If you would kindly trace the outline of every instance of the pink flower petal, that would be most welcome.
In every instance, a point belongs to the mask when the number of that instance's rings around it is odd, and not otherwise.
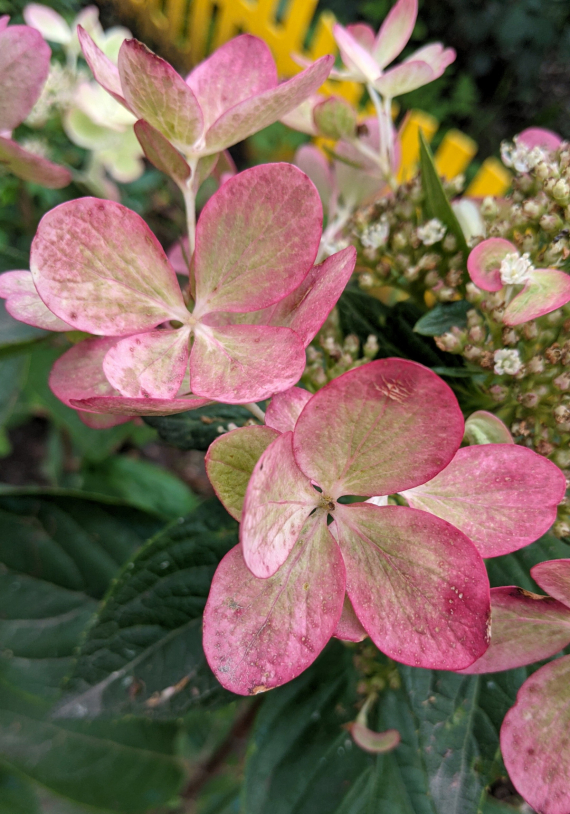
[[[403,94],[407,93],[433,81],[436,77],[432,68],[426,62],[420,61],[413,61],[411,62],[404,62],[389,70],[382,76],[374,82],[374,86],[384,97],[393,98]]]
[[[357,41],[362,48],[371,53],[375,43],[375,34],[371,26],[363,23],[354,23],[346,26],[346,30],[353,39]]]
[[[207,475],[218,497],[230,515],[240,522],[246,490],[256,463],[267,448],[279,435],[277,431],[266,426],[246,426],[224,433],[211,444],[207,452],[205,460]]]
[[[200,64],[187,76],[186,81],[198,100],[203,113],[205,130],[209,128],[217,119],[229,109],[249,98],[275,87],[278,82],[276,66],[270,50],[263,40],[250,34],[242,34],[221,46],[208,58]]]
[[[324,323],[349,281],[356,263],[356,250],[350,246],[328,257],[322,264],[314,266],[299,286],[287,296],[276,304],[255,315],[257,323],[291,328],[301,339],[306,348]]]
[[[236,546],[221,562],[214,576],[204,614],[204,650],[209,664],[220,683],[230,691],[244,695],[255,694],[271,689],[291,680],[304,671],[316,658],[333,634],[341,614],[345,581],[345,571],[338,547],[327,528],[324,517],[308,521],[294,550],[286,562],[273,577],[263,580],[255,578],[246,567],[240,546]]]
[[[196,232],[195,272],[197,297],[196,316],[213,311],[254,311],[275,303],[288,294],[302,282],[314,262],[319,246],[322,224],[322,207],[317,191],[305,174],[291,164],[270,164],[251,168],[228,180],[206,204],[199,219]]]
[[[124,97],[118,69],[114,63],[101,51],[87,32],[86,32],[80,24],[77,28],[77,33],[84,57],[96,81],[117,101],[129,109]]]
[[[380,75],[380,68],[372,54],[362,45],[361,34],[359,29],[357,34],[358,39],[353,36],[346,28],[337,23],[333,27],[333,34],[339,49],[342,60],[354,80],[366,83],[375,81]]]
[[[507,770],[515,787],[533,809],[544,814],[567,814],[570,810],[570,753],[568,735],[570,728],[570,655],[547,664],[532,675],[523,685],[519,691],[516,704],[506,715],[501,730],[501,749]]]
[[[158,169],[180,184],[187,180],[191,173],[190,167],[182,156],[161,133],[144,120],[138,120],[134,126],[135,134],[148,160]]]
[[[470,665],[486,651],[488,644],[488,622],[490,610],[490,590],[484,562],[470,540],[453,526],[426,513],[400,506],[379,507],[365,503],[346,506],[337,504],[334,514],[340,546],[347,572],[347,591],[359,620],[378,648],[397,661],[414,666],[435,669],[458,670]]]
[[[410,39],[416,21],[418,10],[417,0],[398,0],[385,19],[377,35],[373,50],[374,57],[379,66],[383,68],[392,62],[402,51]]]
[[[570,608],[570,559],[559,559],[540,563],[534,566],[531,570],[531,575],[538,585],[551,596],[563,603]]]
[[[309,135],[316,136],[317,132],[313,117],[313,110],[316,104],[326,98],[318,93],[305,99],[302,103],[286,114],[281,117],[280,121],[290,128]],[[313,64],[308,59],[307,65]],[[321,155],[320,151],[316,151]]]
[[[231,146],[278,120],[296,107],[308,96],[316,92],[327,78],[334,63],[333,56],[324,56],[316,61],[313,65],[277,87],[266,90],[239,103],[222,114],[206,133],[205,154],[218,152]]]
[[[293,431],[298,418],[305,405],[312,397],[311,393],[298,387],[293,387],[288,390],[284,391],[273,396],[266,411],[265,420],[266,426],[271,427],[281,433]]]
[[[23,16],[26,24],[39,31],[44,38],[48,41],[66,45],[71,41],[72,35],[71,29],[62,16],[53,9],[45,5],[36,3],[28,3],[23,10]]]
[[[38,294],[32,278],[31,272],[22,270],[6,272],[0,275],[0,298],[6,298],[6,310],[16,319],[30,325],[52,331],[63,331],[74,330],[73,327],[56,317],[45,305]]]
[[[177,147],[190,147],[202,135],[204,124],[201,108],[193,92],[178,73],[165,61],[135,39],[124,40],[119,52],[118,67],[123,92],[129,107],[137,117],[146,121],[163,135]]]
[[[354,642],[359,642],[365,639],[368,634],[359,621],[348,595],[345,595],[342,613],[334,633],[334,637],[342,640]]]
[[[119,416],[110,414],[85,412],[77,409],[77,414],[80,420],[87,426],[92,429],[107,429],[127,423],[134,417],[132,416]]]
[[[549,151],[556,151],[562,142],[562,138],[557,134],[552,131],[542,128],[527,128],[517,135],[517,139],[530,149],[537,147],[543,148]]]
[[[4,31],[8,25],[10,19],[9,15],[2,15],[4,16],[0,16],[0,32]]]
[[[489,648],[480,659],[461,672],[468,674],[480,674],[517,668],[553,656],[570,643],[570,609],[553,598],[539,595],[512,586],[491,589],[491,640]]]
[[[252,325],[229,325],[217,328],[198,326],[195,332],[195,338],[190,357],[190,371],[192,391],[196,394],[221,402],[239,404],[268,398],[274,393],[287,389],[299,381],[304,369],[305,357],[303,345],[295,332],[287,328]]]
[[[184,236],[170,247],[167,256],[169,262],[176,274],[188,276],[188,262],[190,259],[189,243],[188,236]]]
[[[472,282],[481,289],[487,291],[499,291],[503,286],[500,273],[500,267],[503,260],[508,254],[518,254],[517,248],[509,241],[503,238],[490,238],[481,242],[470,252],[467,262],[467,266]]]
[[[181,396],[172,399],[150,398],[132,398],[121,396],[98,396],[70,400],[70,406],[79,410],[107,413],[113,415],[143,416],[148,415],[171,415],[199,408],[211,403],[211,400],[189,394],[185,396]]]
[[[108,380],[122,395],[133,398],[146,397],[171,399],[176,396],[188,367],[190,329],[153,331],[131,336],[118,341],[106,354],[103,364],[103,369]]]
[[[37,183],[47,188],[59,189],[66,186],[72,181],[72,176],[69,170],[42,157],[27,151],[11,139],[0,137],[0,166],[23,180]]]
[[[398,746],[401,740],[399,732],[394,729],[388,730],[384,732],[376,732],[370,729],[359,722],[355,721],[348,725],[347,728],[356,744],[363,750],[372,754],[381,754],[392,750]]]
[[[489,444],[466,447],[459,450],[450,464],[430,481],[402,493],[413,507],[429,512],[448,521],[465,533],[473,542],[484,557],[500,556],[520,549],[537,539],[548,530],[556,518],[557,506],[564,497],[566,486],[565,476],[556,465],[527,448],[512,444]]]
[[[320,494],[312,487],[310,482],[297,467],[292,452],[292,433],[288,432],[279,436],[269,445],[256,464],[249,482],[244,501],[240,534],[244,558],[248,567],[256,577],[265,578],[272,576],[285,561],[292,549],[309,515],[319,504]]]
[[[341,141],[336,144],[335,153],[350,163],[338,160],[334,160],[334,174],[339,192],[345,205],[352,206],[357,206],[375,198],[386,184],[386,180],[376,163],[363,155],[352,143]],[[359,138],[363,145],[378,153],[380,143],[378,118],[372,117],[364,120],[367,132]],[[394,145],[394,161],[393,168],[395,172],[400,165],[400,151],[397,141]],[[353,164],[361,169],[356,169]]]
[[[46,214],[40,222],[31,250],[31,268],[37,290],[45,304],[58,316],[78,329],[97,334],[120,336],[145,331],[169,319],[185,321],[188,315],[175,274],[169,264],[162,248],[141,217],[118,203],[86,197],[59,205]]]
[[[447,67],[456,59],[456,53],[454,49],[450,48],[445,48],[441,43],[434,43],[423,47],[414,52],[405,62],[418,61],[425,62],[431,67],[434,74],[434,79],[442,75]]]
[[[432,478],[451,461],[461,442],[464,428],[463,418],[456,399],[449,387],[435,374],[417,363],[400,359],[382,359],[352,370],[335,379],[313,396],[298,420],[294,434],[294,453],[298,464],[304,473],[334,498],[346,494],[371,496],[389,494],[423,483]]]
[[[14,25],[0,30],[0,132],[12,130],[26,118],[38,98],[49,71],[51,50],[38,31],[25,25]]]
[[[483,410],[479,410],[471,414],[466,421],[465,426],[465,439],[469,445],[494,444],[514,444],[514,441],[508,428],[498,417],[491,413]]]
[[[323,204],[328,212],[328,205],[334,190],[334,178],[330,164],[320,150],[312,144],[307,144],[300,147],[295,153],[294,164],[309,177],[316,187]]]
[[[518,293],[506,308],[503,319],[506,325],[515,326],[537,318],[553,311],[561,307],[570,301],[570,278],[566,272],[554,269],[536,269],[530,272],[528,281],[522,291]]]

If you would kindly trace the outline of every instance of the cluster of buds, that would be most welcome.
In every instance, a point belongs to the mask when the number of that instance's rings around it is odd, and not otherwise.
[[[377,337],[371,333],[363,345],[355,334],[349,334],[343,338],[338,319],[338,313],[335,308],[327,319],[315,342],[307,348],[307,362],[302,380],[309,391],[315,392],[323,387],[329,382],[348,371],[361,366],[374,359],[378,352],[379,345]]]
[[[421,217],[424,195],[419,176],[397,188],[393,195],[381,197],[372,204],[359,210],[353,217],[351,238],[358,251],[359,282],[362,288],[374,294],[374,289],[388,286],[404,292],[425,304],[427,291],[430,303],[452,301],[459,298],[458,290],[465,281],[465,256],[455,237],[438,218]],[[458,177],[445,184],[448,197],[455,197],[461,190],[465,179]],[[459,206],[456,214],[464,215]]]

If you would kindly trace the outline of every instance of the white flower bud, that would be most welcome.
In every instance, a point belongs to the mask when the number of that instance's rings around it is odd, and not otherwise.
[[[558,201],[566,202],[570,196],[570,186],[567,181],[563,179],[559,179],[555,184],[552,190],[552,194],[554,198]]]
[[[524,284],[529,279],[530,273],[535,268],[530,261],[528,252],[519,257],[518,253],[510,253],[504,257],[500,267],[500,272],[501,280],[504,285],[519,284]]]
[[[417,228],[416,232],[418,237],[423,244],[427,246],[430,246],[442,240],[446,233],[447,229],[445,225],[437,218],[433,218],[421,226]]]
[[[379,221],[370,225],[361,233],[360,240],[362,245],[368,249],[377,249],[386,245],[389,237],[390,229],[386,216],[384,214]]]
[[[498,375],[515,375],[521,371],[523,366],[518,350],[514,349],[502,349],[494,352],[494,372]]]

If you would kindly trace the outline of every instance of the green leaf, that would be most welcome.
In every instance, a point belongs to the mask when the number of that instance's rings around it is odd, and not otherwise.
[[[463,232],[445,192],[434,162],[432,154],[420,128],[419,134],[420,146],[420,162],[422,185],[425,197],[424,206],[425,219],[438,218],[456,238],[459,248],[467,258],[469,251]]]
[[[31,785],[26,781],[19,777],[1,768],[0,769],[0,814],[41,814],[35,792]]]
[[[6,311],[4,303],[0,301],[0,351],[9,350],[28,345],[39,340],[49,336],[49,332],[43,330],[23,323],[15,319]]]
[[[533,566],[545,560],[570,558],[570,545],[557,538],[552,533],[547,533],[534,543],[510,554],[486,560],[487,569],[492,587],[516,585],[530,591],[538,593],[544,593],[530,576],[530,571]]]
[[[223,694],[206,663],[202,648],[202,613],[215,569],[226,552],[237,543],[237,523],[229,517],[217,501],[212,500],[201,505],[183,521],[173,525],[153,539],[126,565],[105,599],[84,642],[67,688],[68,692],[61,714],[73,714],[75,709],[90,715],[131,712],[177,717],[196,704],[211,703]]]
[[[65,491],[18,490],[4,487],[0,493],[0,619],[0,764],[77,803],[113,812],[137,813],[167,803],[181,786],[182,774],[175,752],[177,727],[134,719],[93,722],[83,720],[61,721],[49,717],[52,706],[60,696],[60,683],[69,670],[83,630],[96,609],[98,600],[124,560],[157,530],[158,522],[146,514],[112,500],[96,500]]]
[[[423,315],[414,326],[414,331],[424,336],[438,336],[450,330],[455,326],[462,328],[466,327],[467,323],[467,312],[472,309],[472,305],[463,299],[458,301],[449,303],[437,303],[432,310]]]
[[[8,419],[16,403],[20,391],[23,385],[27,375],[29,364],[29,357],[25,354],[16,354],[12,355],[0,356],[0,426],[4,425]]]
[[[298,679],[266,696],[257,718],[248,756],[244,788],[244,809],[250,814],[368,814],[374,812],[404,814],[478,814],[485,799],[485,787],[503,771],[498,759],[498,731],[503,717],[526,675],[523,670],[490,677],[465,676],[395,665],[380,655],[375,658],[388,683],[368,721],[374,730],[398,729],[403,740],[398,748],[385,755],[372,756],[357,748],[341,725],[356,717],[356,684],[360,677],[353,668],[353,649],[333,642],[315,664]]]
[[[157,430],[161,439],[170,444],[183,450],[207,450],[210,444],[224,432],[237,427],[241,427],[252,421],[252,414],[243,407],[234,405],[214,404],[194,410],[170,416],[149,416],[142,418],[146,423]],[[230,423],[236,426],[229,427]]]
[[[119,498],[130,504],[167,520],[175,519],[192,511],[198,505],[198,499],[183,481],[167,470],[150,462],[124,455],[115,455],[100,463],[86,467],[83,473],[83,490]]]

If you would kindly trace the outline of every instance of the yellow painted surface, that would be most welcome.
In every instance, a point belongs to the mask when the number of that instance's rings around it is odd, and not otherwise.
[[[416,170],[419,160],[420,149],[419,142],[419,134],[420,128],[427,142],[431,141],[438,128],[438,122],[434,117],[424,111],[412,110],[406,117],[400,131],[400,136],[402,155],[402,161],[398,177],[399,182],[405,182],[412,178]]]
[[[511,175],[499,160],[494,157],[489,157],[483,163],[481,167],[466,191],[466,196],[477,197],[481,197],[489,195],[494,196],[501,196],[505,194],[509,188],[511,183]]]
[[[478,148],[475,141],[460,131],[453,129],[446,133],[438,149],[434,158],[436,167],[439,174],[449,180],[464,172],[470,163],[476,153]]]

